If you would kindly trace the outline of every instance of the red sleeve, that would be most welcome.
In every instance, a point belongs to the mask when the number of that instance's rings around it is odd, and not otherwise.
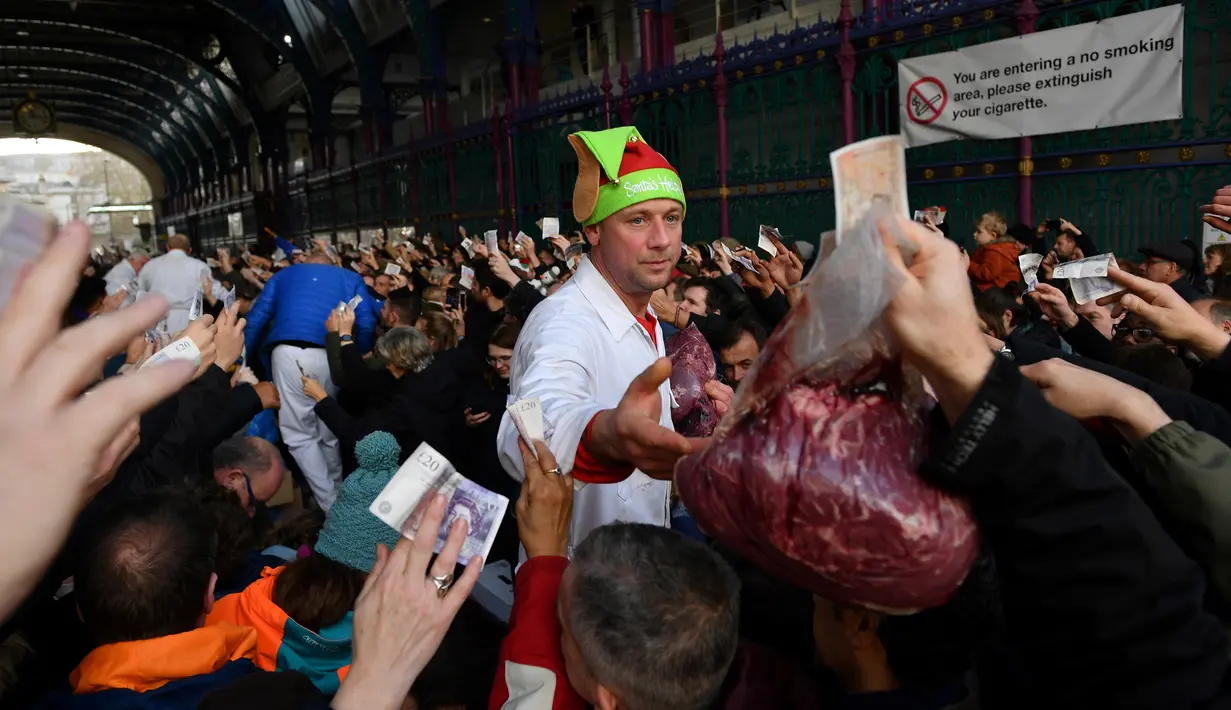
[[[506,705],[521,710],[584,710],[587,704],[574,690],[568,680],[562,651],[560,647],[561,627],[557,614],[557,600],[563,574],[569,563],[565,557],[536,557],[530,559],[517,571],[509,632],[502,644],[496,680],[489,701],[489,710],[499,710]],[[542,669],[554,675],[554,690],[540,682],[544,678],[551,679]]]
[[[574,460],[572,474],[576,480],[589,484],[595,483],[602,484],[618,483],[628,478],[636,468],[630,465],[616,465],[602,463],[590,452],[589,448],[593,426],[597,415],[594,416],[587,425],[577,449]]]

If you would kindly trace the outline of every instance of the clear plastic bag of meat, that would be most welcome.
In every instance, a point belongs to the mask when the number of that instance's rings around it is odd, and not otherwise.
[[[881,314],[901,283],[885,259],[883,242],[876,226],[882,220],[906,251],[910,247],[886,208],[878,208],[847,234],[804,281],[805,296],[770,337],[706,450],[680,460],[674,473],[679,494],[702,530],[776,576],[830,600],[904,615],[946,602],[961,584],[979,551],[975,523],[964,503],[926,484],[916,473],[926,453],[927,400],[919,373],[902,365],[897,347],[881,324]]]
[[[671,390],[676,403],[672,410],[672,418],[676,431],[687,437],[707,437],[711,435],[718,423],[719,418],[713,401],[704,390],[704,384],[716,378],[716,366],[711,348],[695,325],[690,325],[667,340],[665,350],[672,363]]]

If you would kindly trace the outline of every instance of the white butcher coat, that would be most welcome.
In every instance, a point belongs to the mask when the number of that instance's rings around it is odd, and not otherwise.
[[[656,345],[587,256],[580,264],[574,277],[553,295],[535,307],[520,334],[510,364],[510,402],[531,397],[539,397],[544,420],[545,437],[563,472],[572,470],[577,447],[588,423],[600,410],[616,408],[632,380],[665,353],[662,329],[656,322]],[[669,527],[670,482],[653,479],[638,470],[620,484],[588,484],[575,493],[570,548],[579,543],[595,528],[614,521],[640,522]],[[524,476],[516,428],[506,410],[502,418],[497,443],[500,459],[506,471],[520,482]],[[659,387],[662,404],[660,423],[672,431],[670,381]]]

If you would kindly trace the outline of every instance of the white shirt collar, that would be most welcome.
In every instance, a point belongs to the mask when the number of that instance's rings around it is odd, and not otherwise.
[[[595,266],[588,255],[582,259],[572,280],[577,283],[577,287],[594,308],[611,334],[618,341],[632,329],[644,330],[611,285]],[[645,314],[650,315],[648,308]]]

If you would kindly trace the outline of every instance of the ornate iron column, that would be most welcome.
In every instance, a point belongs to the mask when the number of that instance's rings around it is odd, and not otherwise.
[[[725,49],[722,33],[716,34],[716,47],[714,53],[716,64],[716,73],[714,85],[717,113],[719,189],[719,212],[721,237],[729,237],[729,222],[727,174],[728,158],[728,133],[725,112],[727,104],[727,82],[724,71]]]
[[[1032,137],[1024,136],[1020,138],[1019,155],[1019,220],[1024,223],[1033,226],[1032,183],[1033,164],[1032,157]],[[1033,0],[1022,0],[1016,12],[1015,18],[1018,32],[1021,36],[1034,33],[1039,12]]]
[[[498,209],[498,234],[505,234],[505,212],[503,198],[504,175],[502,153],[503,136],[502,131],[502,121],[498,105],[494,105],[492,119],[492,146],[495,158],[496,186],[496,197]]]
[[[613,88],[609,73],[608,68],[604,67],[601,84],[600,87],[603,93],[603,101],[605,128],[611,129],[611,92]]]
[[[638,11],[639,15],[641,63],[640,70],[642,74],[647,74],[654,69],[654,41],[653,0],[638,0]]]
[[[841,73],[842,81],[843,129],[844,145],[854,142],[854,113],[852,88],[856,65],[856,57],[854,48],[849,37],[854,18],[851,12],[850,0],[841,0],[840,13],[837,22],[841,32],[841,44],[837,58]]]
[[[661,0],[658,19],[659,29],[659,65],[664,68],[673,66],[675,62],[674,51],[674,24],[675,0]]]
[[[627,126],[632,125],[631,94],[630,96],[631,82],[626,63],[622,61],[621,66],[621,76],[619,81],[622,91],[619,113],[622,125]]]

